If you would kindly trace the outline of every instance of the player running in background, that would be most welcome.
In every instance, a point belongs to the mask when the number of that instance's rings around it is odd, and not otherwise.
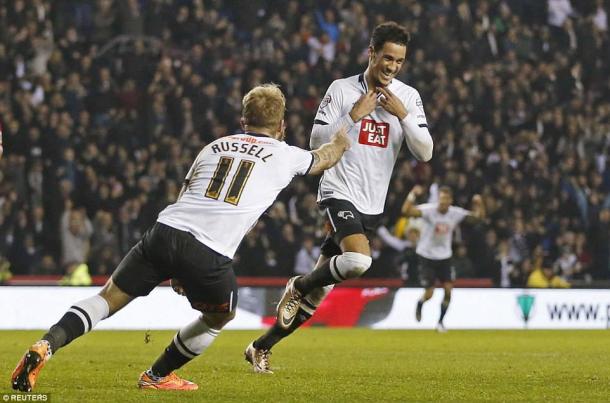
[[[173,371],[202,353],[214,340],[224,325],[234,318],[237,301],[237,284],[231,264],[235,252],[244,236],[295,175],[318,174],[336,164],[350,144],[344,128],[338,127],[330,142],[311,152],[287,145],[284,141],[285,97],[276,85],[264,85],[253,88],[243,99],[242,133],[223,137],[209,144],[199,153],[186,178],[178,200],[160,213],[157,221],[122,261],[99,294],[74,304],[65,314],[40,340],[30,347],[18,364],[11,377],[12,388],[30,392],[44,363],[62,347],[91,330],[102,320],[114,314],[137,297],[147,295],[159,284],[171,278],[175,292],[185,295],[194,309],[203,312],[200,317],[177,332],[170,344],[149,369],[141,374],[138,383],[139,388],[186,390],[198,389],[196,384],[178,377]]]
[[[471,211],[451,205],[453,201],[451,188],[445,187],[440,187],[438,202],[419,205],[415,206],[416,198],[423,194],[423,188],[418,185],[413,188],[404,201],[402,208],[402,214],[408,217],[421,217],[423,222],[420,238],[416,248],[416,253],[419,264],[419,272],[421,284],[425,289],[424,293],[417,303],[416,310],[416,320],[421,321],[423,304],[432,297],[437,278],[444,288],[444,296],[441,306],[440,317],[436,329],[440,332],[446,332],[443,321],[451,299],[451,294],[455,277],[455,271],[452,265],[452,239],[455,228],[464,220],[476,222],[484,218],[485,214],[484,206],[480,195],[475,195],[472,200],[473,210]]]
[[[304,276],[291,278],[279,304],[277,321],[267,333],[248,346],[245,356],[252,356],[254,352],[266,352],[310,318],[333,285],[350,278],[357,278],[367,271],[372,261],[367,232],[374,231],[382,213],[393,168],[404,142],[417,160],[428,161],[432,156],[433,142],[428,129],[422,102],[418,91],[395,78],[405,62],[409,36],[405,28],[393,22],[379,24],[374,30],[369,47],[369,65],[364,73],[332,82],[320,104],[311,134],[310,144],[313,149],[326,141],[338,127],[346,126],[353,145],[337,165],[324,173],[319,185],[318,200],[320,207],[325,210],[331,229],[321,248],[321,254],[313,271]],[[255,372],[271,372],[267,362],[252,362]]]

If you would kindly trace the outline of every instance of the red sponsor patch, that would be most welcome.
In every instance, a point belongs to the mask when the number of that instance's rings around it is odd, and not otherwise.
[[[257,138],[253,137],[240,137],[239,140],[242,141],[249,143],[255,143],[257,142]]]
[[[362,119],[359,137],[359,143],[366,145],[384,148],[387,148],[389,136],[389,123],[377,122],[371,119]]]
[[[264,139],[262,139],[254,137],[237,137],[238,140],[253,144],[255,143],[258,144],[274,144],[271,142],[267,141]]]

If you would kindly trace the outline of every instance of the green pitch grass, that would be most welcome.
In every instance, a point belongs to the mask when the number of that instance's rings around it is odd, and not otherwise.
[[[427,331],[381,331],[346,329],[339,330],[318,328],[302,330],[275,347],[272,359],[273,375],[254,374],[243,358],[243,349],[260,331],[224,331],[207,352],[180,370],[179,374],[198,383],[201,388],[195,392],[139,391],[136,386],[139,373],[150,365],[171,338],[172,332],[151,332],[147,343],[144,331],[118,332],[98,331],[79,339],[54,356],[42,372],[35,392],[50,393],[51,402],[227,402],[351,402],[372,401],[547,401],[586,402],[610,400],[610,331],[449,331],[446,335]],[[42,332],[0,331],[0,394],[12,391],[9,381],[11,371],[24,351]]]

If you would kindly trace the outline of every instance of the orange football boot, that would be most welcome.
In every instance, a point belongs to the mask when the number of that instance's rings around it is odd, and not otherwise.
[[[181,378],[176,375],[175,372],[172,372],[168,375],[156,381],[147,375],[144,371],[140,376],[138,383],[138,387],[141,389],[173,390],[198,390],[198,385],[190,381]]]
[[[13,389],[25,392],[30,392],[34,387],[39,373],[44,366],[46,362],[51,357],[51,353],[49,343],[45,340],[41,340],[31,346],[21,359],[11,376],[11,381]]]

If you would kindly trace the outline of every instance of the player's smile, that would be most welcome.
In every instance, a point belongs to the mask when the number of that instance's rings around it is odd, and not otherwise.
[[[399,70],[393,71],[383,71],[383,70],[379,72],[378,81],[382,86],[387,86],[397,74]]]
[[[382,77],[387,81],[391,80],[395,75],[395,73],[389,72],[384,72],[383,74],[382,72]]]

